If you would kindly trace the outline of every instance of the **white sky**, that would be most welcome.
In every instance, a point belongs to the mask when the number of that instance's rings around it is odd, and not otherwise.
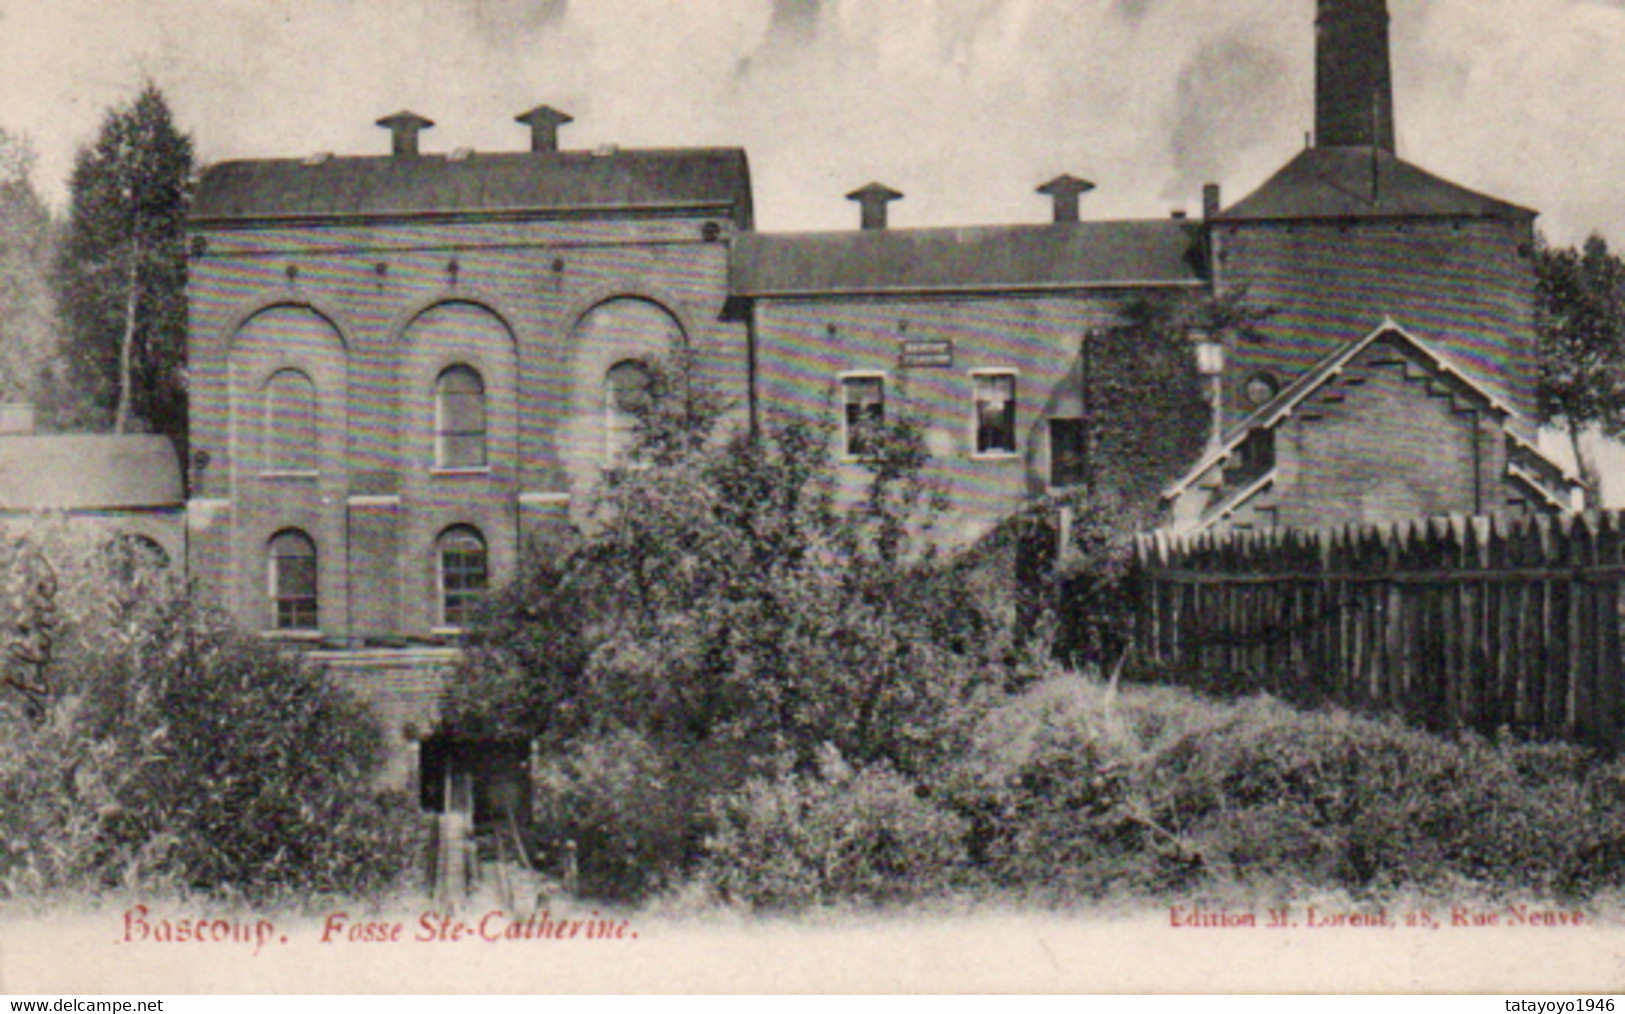
[[[739,145],[750,153],[760,229],[852,228],[858,213],[841,195],[874,178],[909,195],[891,210],[895,226],[1046,220],[1048,204],[1032,187],[1065,170],[1100,184],[1083,202],[1085,217],[1153,216],[1198,205],[1201,182],[1222,182],[1227,203],[1237,200],[1298,149],[1311,122],[1314,0],[0,0],[0,127],[26,134],[40,153],[36,182],[59,205],[75,148],[93,138],[106,105],[130,98],[149,75],[163,88],[203,159],[387,151],[388,136],[371,122],[405,106],[436,120],[425,149],[523,150],[528,135],[511,117],[544,101],[576,116],[562,137],[566,147]],[[1540,210],[1547,235],[1567,244],[1596,229],[1625,247],[1625,0],[1392,0],[1400,154],[1455,181]]]

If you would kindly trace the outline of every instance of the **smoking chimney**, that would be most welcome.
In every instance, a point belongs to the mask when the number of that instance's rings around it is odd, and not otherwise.
[[[531,152],[536,153],[558,152],[558,128],[573,121],[570,115],[546,105],[542,105],[516,117],[516,122],[528,125],[531,129]]]
[[[1081,195],[1094,189],[1096,184],[1067,174],[1063,174],[1036,188],[1036,192],[1052,197],[1053,201],[1053,219],[1055,223],[1079,222],[1079,199]]]
[[[1316,145],[1320,147],[1375,147],[1391,152],[1395,150],[1394,119],[1386,0],[1317,0]]]
[[[414,157],[420,154],[418,136],[421,131],[433,127],[434,122],[413,112],[404,110],[377,120],[376,125],[389,129],[392,136],[392,155],[399,157]]]
[[[861,229],[866,230],[883,230],[887,228],[887,207],[890,202],[904,198],[903,194],[881,184],[872,182],[846,195],[847,199],[859,202],[861,209]]]

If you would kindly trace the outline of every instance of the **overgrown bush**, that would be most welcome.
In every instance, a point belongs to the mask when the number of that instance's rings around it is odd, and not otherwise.
[[[1455,741],[1403,726],[1397,719],[1369,720],[1338,711],[1298,712],[1276,702],[1253,701],[1240,707],[1231,720],[1186,735],[1160,755],[1149,776],[1167,822],[1181,828],[1215,872],[1236,880],[1275,878],[1371,893],[1406,886],[1434,889],[1469,883],[1546,896],[1621,878],[1625,868],[1593,867],[1593,857],[1625,838],[1625,811],[1598,796],[1600,774],[1576,746],[1493,743],[1469,735]]]
[[[854,770],[832,747],[821,752],[816,772],[781,770],[774,778],[754,778],[711,804],[716,830],[707,841],[703,879],[725,897],[760,908],[791,908],[823,903],[910,901],[942,892],[964,862],[964,821],[920,794],[914,783],[882,764]]]
[[[381,736],[365,708],[302,661],[238,631],[225,616],[194,606],[164,573],[59,543],[49,551],[61,621],[37,694],[25,703],[8,694],[0,752],[0,821],[6,833],[0,860],[0,895],[119,888],[261,898],[279,894],[366,893],[384,888],[411,865],[420,818],[404,796],[375,794],[372,784],[380,764]]]
[[[581,891],[591,896],[620,900],[643,898],[680,881],[699,858],[707,827],[706,803],[719,785],[738,784],[748,761],[733,751],[713,744],[708,748],[675,742],[658,742],[641,733],[626,729],[579,737],[541,758],[535,768],[534,816],[555,847],[566,840],[577,843]]]
[[[1264,697],[1235,704],[1210,702],[1178,689],[1137,687],[1119,694],[1095,682],[1074,677],[1048,680],[992,711],[978,725],[972,749],[948,779],[949,794],[973,820],[972,856],[993,886],[1063,899],[1154,894],[1206,884],[1243,884],[1284,892],[1321,888],[1376,895],[1402,889],[1446,892],[1469,885],[1491,894],[1583,895],[1625,880],[1625,795],[1619,766],[1602,767],[1576,747],[1441,736],[1335,710],[1305,713]]]

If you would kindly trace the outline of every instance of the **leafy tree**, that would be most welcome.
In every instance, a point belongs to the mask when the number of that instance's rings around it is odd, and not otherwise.
[[[920,539],[934,500],[921,478],[922,440],[905,421],[876,429],[862,489],[843,484],[828,431],[792,425],[751,434],[721,432],[719,407],[691,384],[691,366],[680,353],[658,369],[641,419],[642,441],[628,462],[604,475],[591,523],[573,548],[537,551],[516,582],[494,600],[465,670],[453,681],[443,714],[454,735],[537,737],[545,750],[536,808],[557,834],[581,843],[583,883],[604,894],[637,895],[698,859],[710,801],[774,765],[809,771],[826,744],[857,766],[884,765],[906,777],[934,766],[952,750],[951,730],[1005,650],[1005,633],[980,610],[963,584],[940,575]]]
[[[55,234],[49,212],[32,183],[33,153],[27,142],[0,129],[0,399],[30,401],[40,397],[46,375],[51,371],[56,350],[58,325],[50,284],[50,266],[54,256]]]
[[[81,398],[77,405],[64,407],[62,424],[127,432],[140,421],[150,429],[184,440],[186,429],[185,345],[186,324],[184,223],[190,199],[193,158],[191,139],[178,131],[162,93],[150,82],[132,103],[108,111],[96,141],[79,151],[70,181],[71,200],[67,233],[58,268],[59,299],[66,329],[67,380]]]
[[[1581,454],[1580,435],[1593,426],[1610,437],[1625,433],[1625,261],[1613,253],[1600,235],[1593,234],[1579,249],[1539,246],[1535,260],[1537,284],[1537,324],[1540,347],[1539,409],[1544,419],[1564,426],[1583,476],[1595,488],[1595,468]]]

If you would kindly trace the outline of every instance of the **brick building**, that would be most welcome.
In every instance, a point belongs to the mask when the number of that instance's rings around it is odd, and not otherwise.
[[[1575,482],[1533,448],[1532,212],[1441,180],[1396,157],[1384,0],[1320,0],[1317,47],[1317,141],[1251,195],[1226,209],[1211,186],[1200,219],[1088,222],[1078,212],[1089,183],[1066,175],[1038,188],[1055,202],[1052,222],[977,228],[887,229],[886,205],[902,195],[874,183],[848,195],[861,205],[861,229],[833,233],[755,234],[748,167],[738,149],[561,151],[557,131],[570,117],[544,106],[517,118],[531,133],[528,152],[424,154],[418,140],[430,121],[405,111],[379,121],[391,134],[388,155],[224,162],[202,176],[191,220],[191,497],[187,513],[187,562],[200,585],[225,601],[246,627],[309,645],[378,700],[396,730],[433,727],[435,679],[474,600],[512,573],[526,536],[566,530],[586,514],[595,477],[626,445],[648,362],[679,340],[696,350],[704,378],[754,421],[825,417],[856,479],[860,422],[905,414],[922,424],[938,483],[950,496],[948,540],[967,543],[1031,496],[1078,483],[1089,470],[1088,335],[1122,325],[1125,306],[1148,296],[1247,294],[1275,314],[1254,335],[1210,334],[1225,347],[1208,450],[1165,491],[1173,524],[1183,530],[1408,519],[1419,515],[1561,511],[1569,507]]]

